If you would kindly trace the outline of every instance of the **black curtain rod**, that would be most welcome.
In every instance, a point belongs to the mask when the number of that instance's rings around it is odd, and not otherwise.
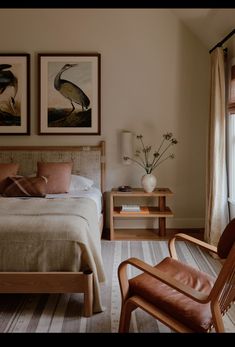
[[[221,47],[223,44],[224,43],[232,36],[235,34],[235,29],[233,29],[228,35],[213,47],[209,52],[210,53],[215,49],[218,47]]]

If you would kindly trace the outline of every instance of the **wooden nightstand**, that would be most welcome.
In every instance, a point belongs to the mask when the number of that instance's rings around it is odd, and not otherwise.
[[[173,214],[170,208],[166,206],[166,197],[174,195],[169,188],[158,188],[149,194],[142,189],[138,188],[133,188],[131,192],[121,192],[116,189],[112,189],[110,196],[110,240],[135,239],[152,239],[156,238],[157,234],[155,229],[148,230],[142,229],[115,229],[114,226],[115,219],[123,219],[152,218],[159,218],[159,223],[158,236],[165,236],[166,232],[165,233],[166,217],[173,217]],[[141,205],[141,212],[121,212],[121,206],[116,203],[116,200],[122,200],[122,204],[126,204],[125,198],[129,198],[132,202],[132,204],[136,204],[136,198],[152,198],[152,200],[157,200],[158,204],[143,206]]]

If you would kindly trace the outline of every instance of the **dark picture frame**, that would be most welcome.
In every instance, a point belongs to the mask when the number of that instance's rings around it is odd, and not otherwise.
[[[39,135],[100,135],[101,122],[100,117],[100,53],[62,54],[48,54],[38,53],[39,67],[39,98],[40,102],[39,113]]]
[[[30,54],[26,53],[16,53],[8,54],[0,54],[0,135],[30,135],[30,120],[29,116],[30,100]]]

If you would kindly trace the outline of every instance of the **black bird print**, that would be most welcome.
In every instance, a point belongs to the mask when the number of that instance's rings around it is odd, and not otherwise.
[[[63,96],[69,100],[72,106],[72,109],[67,116],[68,116],[73,112],[75,108],[74,103],[81,105],[82,109],[82,111],[87,110],[90,104],[90,100],[80,87],[79,87],[72,82],[64,79],[61,79],[61,74],[65,71],[77,65],[78,64],[65,64],[61,69],[56,76],[54,80],[54,85],[55,89],[59,91]]]
[[[0,64],[0,94],[3,94],[6,89],[7,88],[12,86],[13,88],[14,86],[14,95],[15,96],[11,97],[10,105],[14,112],[15,112],[14,105],[15,107],[15,97],[17,93],[18,89],[18,81],[14,74],[9,70],[5,70],[12,67],[12,65],[8,64]]]

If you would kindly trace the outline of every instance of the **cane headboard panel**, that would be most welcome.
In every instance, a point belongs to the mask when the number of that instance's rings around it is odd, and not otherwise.
[[[0,163],[5,163],[14,162],[20,164],[19,174],[25,176],[36,173],[37,171],[37,161],[52,162],[64,162],[73,161],[73,169],[72,173],[87,177],[93,180],[96,186],[104,193],[105,175],[105,142],[101,141],[99,145],[95,146],[75,146],[71,147],[69,146],[59,147],[60,146],[40,147],[36,146],[32,147],[20,147],[16,146],[8,147],[0,147]]]

